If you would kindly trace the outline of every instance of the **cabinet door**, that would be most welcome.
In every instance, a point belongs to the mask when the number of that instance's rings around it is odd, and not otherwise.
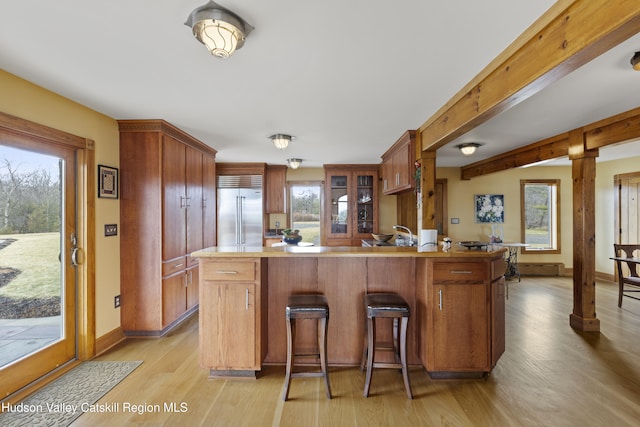
[[[207,155],[203,155],[203,192],[202,196],[203,214],[203,247],[207,247],[216,246],[216,185],[215,158]]]
[[[371,233],[377,231],[377,175],[372,172],[363,171],[354,173],[355,191],[355,198],[353,206],[356,216],[354,219],[354,228],[356,231],[356,237],[369,238]]]
[[[430,296],[432,307],[432,326],[429,330],[431,335],[430,353],[428,371],[489,371],[489,335],[487,293],[485,284],[434,284]]]
[[[329,207],[327,220],[328,228],[327,236],[333,238],[340,238],[351,237],[352,229],[351,231],[352,218],[350,197],[352,197],[349,190],[351,183],[351,173],[347,171],[334,172],[327,177]]]
[[[188,310],[198,305],[199,299],[199,268],[197,265],[186,270],[186,309]]]
[[[266,209],[266,213],[287,213],[286,206],[286,166],[268,166],[266,172],[266,199],[265,203]]]
[[[203,248],[203,156],[201,152],[189,147],[185,147],[185,170],[186,192],[186,253],[191,253]]]
[[[492,336],[491,363],[492,367],[496,365],[497,362],[505,350],[505,296],[505,278],[503,277],[495,281],[491,284],[492,300],[491,309],[492,313],[491,318],[491,338]]]
[[[162,284],[163,288],[162,296],[163,304],[162,310],[163,314],[163,328],[167,326],[177,319],[186,312],[186,295],[185,291],[186,279],[186,275],[184,271],[171,276],[165,277]]]
[[[186,251],[186,201],[185,164],[185,145],[169,136],[163,136],[162,174],[163,184],[163,261],[185,255]]]
[[[202,367],[218,370],[259,370],[260,366],[256,361],[256,285],[252,283],[225,283],[204,281],[202,285],[201,317],[200,350]]]

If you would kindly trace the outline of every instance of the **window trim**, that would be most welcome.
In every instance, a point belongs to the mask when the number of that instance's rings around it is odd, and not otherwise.
[[[532,249],[525,247],[521,247],[521,253],[526,254],[556,254],[561,253],[561,208],[560,185],[561,181],[558,179],[520,179],[520,212],[521,222],[520,226],[521,234],[521,240],[524,244],[526,236],[525,225],[525,196],[524,198],[525,186],[528,184],[544,184],[555,187],[555,237],[556,248],[552,249]]]

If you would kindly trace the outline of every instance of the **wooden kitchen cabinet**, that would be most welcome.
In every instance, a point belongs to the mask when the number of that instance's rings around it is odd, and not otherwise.
[[[189,285],[197,267],[197,259],[191,258],[189,254],[215,242],[215,150],[163,120],[124,120],[118,122],[120,127],[121,237],[121,325],[126,335],[161,336],[197,309],[197,285]]]
[[[416,271],[419,285],[416,290],[416,300],[420,327],[430,332],[418,343],[420,357],[430,375],[435,378],[440,378],[473,375],[483,375],[491,370],[504,351],[504,268],[501,273],[491,262],[471,260],[467,262],[427,261],[419,260]]]
[[[266,169],[266,191],[265,210],[267,214],[276,213],[287,213],[286,194],[286,175],[287,167],[283,165],[268,165]]]
[[[416,131],[410,130],[402,135],[382,156],[382,182],[384,194],[394,194],[406,191],[415,188],[414,176],[415,172],[415,145]]]
[[[361,240],[370,238],[372,233],[378,232],[378,165],[325,165],[325,208],[322,244],[328,246],[361,246]]]
[[[221,260],[201,260],[200,305],[201,309],[199,333],[201,367],[209,369],[211,377],[243,376],[255,376],[255,372],[260,370],[266,353],[266,322],[262,321],[262,307],[266,302],[266,278],[266,260],[252,258],[234,259]]]

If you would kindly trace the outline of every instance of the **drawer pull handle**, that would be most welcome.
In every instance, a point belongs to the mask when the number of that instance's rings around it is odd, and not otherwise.
[[[473,272],[474,271],[466,270],[451,270],[451,274],[472,274]]]
[[[180,263],[175,265],[174,264],[174,268],[178,268],[183,266],[183,263]]]
[[[221,270],[217,270],[216,273],[219,274],[238,274],[238,272],[237,271]]]

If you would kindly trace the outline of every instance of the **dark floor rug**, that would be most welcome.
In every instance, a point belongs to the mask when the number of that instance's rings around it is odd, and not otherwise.
[[[84,412],[91,410],[91,406],[132,372],[143,362],[140,361],[88,361],[81,364],[35,393],[22,401],[7,408],[8,403],[1,404],[5,412],[0,415],[0,426],[4,427],[43,426],[67,426]]]

